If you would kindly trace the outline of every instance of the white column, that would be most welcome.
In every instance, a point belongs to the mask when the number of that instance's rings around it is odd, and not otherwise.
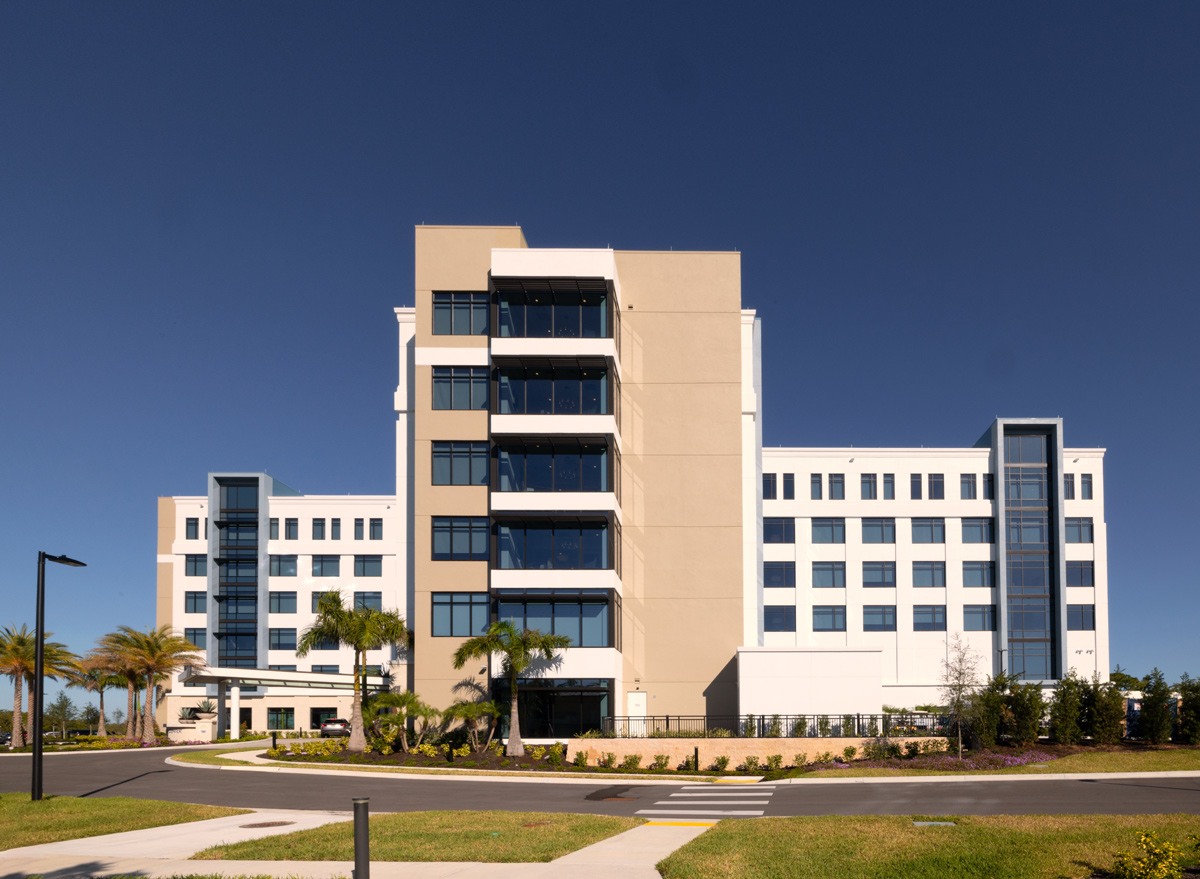
[[[225,713],[226,682],[222,680],[217,682],[217,738],[223,738],[227,732]]]
[[[240,739],[240,681],[236,681],[232,683],[231,692],[231,720],[230,739],[235,740]]]

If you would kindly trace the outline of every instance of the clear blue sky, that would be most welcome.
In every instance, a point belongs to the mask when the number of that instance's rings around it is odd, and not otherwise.
[[[49,570],[49,629],[79,652],[116,625],[154,622],[156,496],[202,493],[210,469],[267,470],[305,493],[386,493],[393,490],[391,395],[397,378],[394,306],[411,304],[414,224],[522,224],[532,246],[742,250],[744,303],[764,316],[765,442],[770,445],[971,445],[995,416],[1064,416],[1068,446],[1106,446],[1113,660],[1131,670],[1200,673],[1195,621],[1200,617],[1197,300],[1200,264],[1200,6],[1194,3],[799,4],[787,11],[724,4],[74,3],[0,4],[0,461],[0,624],[33,622],[36,551],[73,554],[90,567]]]

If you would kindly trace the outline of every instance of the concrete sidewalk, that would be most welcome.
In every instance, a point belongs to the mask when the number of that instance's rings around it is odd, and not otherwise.
[[[199,861],[186,858],[211,846],[281,834],[351,819],[351,813],[259,810],[248,814],[0,851],[0,879],[39,875],[47,879],[68,879],[129,874],[155,878],[213,873],[222,876],[350,877],[353,862],[259,861]],[[619,871],[624,879],[660,879],[654,864],[708,829],[712,822],[650,822],[548,863],[486,863],[371,862],[371,873],[377,879],[439,879],[446,876],[467,879],[502,879],[520,876],[535,879],[602,879]]]

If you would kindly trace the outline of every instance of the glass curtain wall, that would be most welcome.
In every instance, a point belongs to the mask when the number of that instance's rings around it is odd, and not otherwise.
[[[1056,557],[1051,512],[1054,508],[1049,461],[1051,442],[1048,433],[1006,435],[1004,439],[1006,543],[1007,564],[1008,666],[1010,674],[1022,680],[1042,680],[1056,677],[1055,586]]]
[[[220,509],[215,523],[218,530],[218,548],[215,562],[218,570],[217,613],[217,629],[215,633],[218,663],[224,667],[253,668],[257,666],[258,594],[257,566],[258,556],[258,480],[219,480]]]

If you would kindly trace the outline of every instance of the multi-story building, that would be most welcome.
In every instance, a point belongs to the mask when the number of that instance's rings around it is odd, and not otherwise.
[[[241,717],[252,727],[309,727],[333,709],[346,711],[349,651],[315,651],[299,661],[290,646],[314,618],[315,596],[333,587],[355,601],[399,609],[414,632],[412,652],[381,651],[370,657],[393,687],[407,687],[438,708],[482,692],[504,700],[508,684],[489,661],[454,669],[455,649],[499,619],[568,636],[573,646],[522,682],[522,726],[534,738],[600,727],[602,717],[879,710],[880,705],[932,702],[949,637],[959,631],[986,660],[984,670],[1013,669],[1040,681],[1071,667],[1104,675],[1107,664],[1101,451],[1061,450],[1062,422],[1000,420],[982,446],[966,449],[762,449],[760,329],[754,312],[741,309],[739,253],[529,249],[519,227],[418,227],[416,233],[415,307],[395,309],[400,340],[394,497],[303,497],[265,474],[210,474],[207,497],[160,498],[159,615],[206,649],[211,681],[240,682]],[[219,693],[174,682],[164,714]]]

